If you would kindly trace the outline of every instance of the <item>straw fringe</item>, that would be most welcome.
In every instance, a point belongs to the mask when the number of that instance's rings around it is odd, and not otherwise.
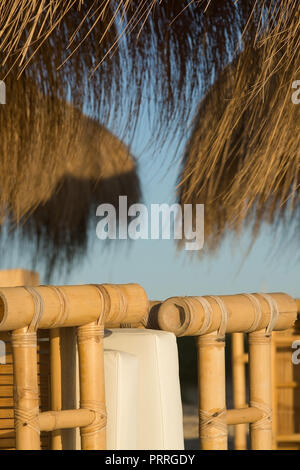
[[[128,149],[122,142],[96,121],[84,115],[74,107],[53,97],[45,96],[38,90],[34,82],[23,78],[17,81],[8,80],[7,85],[9,99],[6,105],[0,108],[0,188],[0,203],[1,225],[9,224],[10,230],[18,229],[28,239],[34,243],[34,259],[38,260],[41,256],[47,260],[48,274],[65,261],[72,263],[85,253],[88,242],[88,232],[92,218],[96,213],[96,207],[103,202],[118,205],[118,195],[127,195],[129,204],[140,200],[140,190],[135,161]]]
[[[294,38],[294,49],[290,43],[291,53],[288,57],[284,51],[286,44],[281,45],[278,31],[278,50],[275,54],[275,45],[266,40],[265,47],[269,50],[270,58],[266,66],[270,71],[262,69],[262,60],[263,52],[248,46],[238,59],[225,69],[200,103],[195,119],[193,131],[186,148],[179,185],[180,199],[181,203],[204,203],[206,212],[205,227],[208,248],[213,248],[217,246],[227,231],[232,229],[237,235],[246,224],[252,226],[254,239],[263,221],[277,225],[280,220],[289,220],[299,212],[300,156],[300,136],[299,131],[300,107],[292,103],[293,81],[300,77],[299,58],[295,53],[300,36],[299,20],[295,18],[298,34]]]
[[[230,0],[177,1],[95,0],[88,2],[84,0],[9,0],[0,4],[0,28],[2,76],[15,78],[21,74],[34,82],[47,99],[69,99],[80,110],[86,105],[105,122],[120,115],[128,117],[124,131],[135,131],[142,101],[146,98],[154,109],[155,134],[161,139],[176,129],[184,133],[194,102],[205,95],[200,105],[193,134],[186,151],[181,181],[180,198],[183,203],[197,202],[206,203],[206,239],[211,247],[216,246],[228,227],[238,233],[247,221],[251,220],[255,236],[262,221],[275,222],[298,209],[299,165],[299,135],[298,128],[300,107],[291,104],[291,83],[299,78],[300,9],[298,0],[261,0],[237,2]],[[59,134],[64,107],[59,104],[51,119],[51,136]],[[40,184],[49,185],[47,174],[53,172],[53,161],[43,149],[44,174]],[[13,165],[4,157],[3,169],[8,177],[4,184],[4,196],[11,192],[13,178],[9,176]],[[14,174],[22,175],[23,165],[18,163],[19,167],[14,167]],[[23,210],[15,203],[17,215]],[[150,98],[155,90],[155,102]],[[16,135],[14,145],[19,142]]]
[[[162,139],[166,132],[185,123],[195,98],[207,90],[219,72],[242,51],[247,43],[261,51],[258,65],[261,69],[253,85],[254,90],[261,90],[275,72],[274,63],[278,54],[282,56],[280,67],[287,67],[295,57],[299,40],[299,5],[297,0],[261,0],[237,2],[230,0],[219,1],[215,0],[142,1],[138,0],[95,0],[88,2],[84,0],[8,0],[0,4],[0,34],[1,46],[0,57],[3,68],[3,76],[10,72],[15,76],[25,71],[48,93],[65,98],[70,97],[74,103],[82,108],[87,101],[94,110],[101,113],[101,121],[105,123],[109,116],[115,116],[121,107],[129,118],[125,129],[134,130],[142,99],[151,97],[151,92],[155,89],[155,107],[157,112],[154,117],[157,133]],[[250,58],[244,53],[245,65]]]

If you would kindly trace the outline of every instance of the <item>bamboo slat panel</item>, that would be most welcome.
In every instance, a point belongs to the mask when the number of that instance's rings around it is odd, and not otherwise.
[[[277,449],[283,449],[287,450],[291,449],[296,450],[300,450],[300,443],[297,439],[293,440],[292,436],[300,433],[300,395],[299,391],[300,381],[300,374],[299,365],[292,364],[292,354],[293,350],[291,347],[293,341],[300,340],[299,330],[294,329],[283,332],[275,332],[273,340],[276,346],[273,350],[275,355],[274,374],[274,395],[275,407],[274,412],[276,415],[275,427],[274,431],[276,436],[276,444]],[[288,440],[284,442],[284,436],[289,436]]]
[[[34,286],[39,285],[39,275],[37,272],[23,269],[11,269],[7,270],[0,270],[0,286],[5,287],[11,287],[28,285],[29,286]]]

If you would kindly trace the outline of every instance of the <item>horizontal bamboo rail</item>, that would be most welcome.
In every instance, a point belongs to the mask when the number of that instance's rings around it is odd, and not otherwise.
[[[280,442],[290,443],[294,443],[296,442],[300,443],[300,433],[292,433],[294,434],[278,435],[276,439]]]
[[[253,407],[246,407],[244,408],[227,410],[226,415],[226,423],[229,425],[237,425],[249,423],[253,423],[262,419],[264,415],[263,411],[257,408]]]
[[[70,429],[76,427],[82,427],[87,426],[92,424],[96,417],[96,413],[94,411],[86,409],[76,409],[72,410],[51,411],[40,413],[38,418],[40,430],[49,432],[50,431],[60,430],[65,429]]]
[[[202,297],[171,297],[161,304],[158,314],[158,322],[161,329],[168,331],[172,331],[178,336],[197,336],[205,330],[205,334],[212,333],[220,328],[222,321],[222,312],[216,300],[215,296],[206,296]],[[228,320],[226,326],[226,333],[247,332],[252,329],[254,324],[256,330],[267,328],[270,321],[270,307],[266,299],[261,294],[253,294],[258,303],[255,310],[254,305],[247,295],[241,294],[236,295],[227,295],[218,297],[224,304],[228,313]],[[284,330],[290,328],[295,320],[297,309],[295,300],[287,294],[281,293],[272,293],[271,297],[277,303],[279,314],[274,330]],[[201,299],[208,302],[210,311],[208,320],[204,305],[207,304],[201,303]],[[208,325],[205,329],[206,321]]]
[[[292,381],[294,382],[278,383],[276,384],[276,388],[279,389],[296,389],[300,388],[300,383],[298,382],[296,382]]]
[[[143,288],[137,284],[111,285],[103,284],[99,285],[59,286],[39,286],[34,288],[36,298],[41,299],[43,312],[39,322],[39,329],[46,329],[64,327],[79,326],[98,321],[100,315],[103,315],[105,324],[117,325],[123,322],[138,323],[148,314],[149,304],[147,296]],[[0,331],[9,331],[28,327],[33,320],[35,308],[35,299],[30,291],[23,287],[0,288]]]
[[[265,450],[272,449],[272,397],[271,362],[271,339],[272,331],[290,329],[297,317],[297,306],[295,300],[286,294],[280,293],[270,294],[242,294],[231,296],[175,297],[168,299],[160,305],[158,312],[158,324],[161,329],[174,332],[178,336],[197,336],[199,408],[199,433],[201,448],[212,450],[227,450],[227,424],[242,425],[250,423],[250,434],[251,448],[257,450]],[[225,369],[225,333],[248,333],[249,353],[250,401],[250,407],[231,410],[226,410]],[[239,364],[244,365],[246,356],[239,347]],[[242,389],[241,400],[245,394]]]

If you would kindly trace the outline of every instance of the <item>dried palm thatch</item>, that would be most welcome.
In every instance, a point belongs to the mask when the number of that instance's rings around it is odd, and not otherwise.
[[[122,108],[131,117],[127,121],[129,127],[134,128],[142,99],[151,97],[151,93],[155,91],[154,105],[157,111],[155,115],[156,130],[162,135],[176,125],[180,127],[187,119],[194,99],[206,91],[220,71],[249,44],[260,50],[259,58],[261,71],[254,81],[256,91],[274,74],[273,59],[279,53],[282,57],[279,67],[283,67],[297,51],[293,49],[299,38],[299,5],[297,0],[255,0],[251,1],[215,0],[91,0],[9,0],[0,3],[0,56],[4,77],[7,73],[18,74],[25,70],[48,94],[71,99],[76,105],[81,106],[88,101],[93,110],[101,112],[102,122]],[[246,48],[244,56],[246,63],[252,59],[248,57]]]
[[[20,229],[27,239],[34,241],[36,259],[42,256],[47,259],[48,275],[54,267],[66,261],[70,263],[84,253],[87,246],[91,216],[95,215],[97,206],[103,202],[112,203],[118,207],[118,195],[127,195],[130,202],[136,202],[140,197],[139,183],[135,162],[128,149],[122,142],[96,121],[84,115],[74,107],[38,92],[36,83],[22,79],[15,81],[8,81],[7,86],[8,101],[6,105],[0,108],[0,189],[1,225],[9,224],[10,229]]]
[[[143,99],[155,96],[155,101],[151,103],[157,133],[162,138],[173,128],[186,132],[186,124],[195,100],[208,93],[200,106],[199,123],[206,130],[198,140],[201,147],[200,154],[191,141],[185,159],[187,164],[182,181],[182,201],[204,202],[209,207],[218,197],[218,217],[207,211],[207,230],[221,235],[227,224],[233,222],[237,230],[245,215],[255,211],[258,222],[267,216],[271,219],[282,213],[279,204],[287,205],[287,198],[298,186],[299,157],[291,135],[291,125],[294,130],[298,110],[290,105],[291,81],[299,78],[299,60],[297,56],[300,34],[299,2],[295,0],[255,0],[251,1],[215,0],[90,0],[9,0],[0,4],[0,58],[4,77],[20,75],[35,82],[42,93],[48,97],[67,98],[80,109],[87,106],[101,117],[103,122],[118,116],[121,110],[127,118],[127,130],[134,130]],[[51,121],[55,133],[60,127],[62,110],[58,108]],[[221,99],[225,95],[228,88],[230,102]],[[48,156],[45,166],[52,166],[52,161]],[[290,198],[295,207],[297,200]],[[202,108],[208,117],[203,118]],[[214,82],[213,91],[208,91]]]
[[[300,196],[299,192],[300,178],[300,106],[292,103],[293,83],[300,75],[300,60],[296,53],[300,36],[296,35],[289,45],[290,50],[286,50],[287,44],[280,44],[280,35],[278,31],[278,53],[270,48],[268,64],[262,64],[263,51],[257,50],[250,46],[229,66],[220,74],[217,80],[200,103],[194,122],[193,130],[185,152],[182,172],[179,185],[181,203],[204,203],[207,244],[213,249],[228,230],[239,232],[245,225],[251,223],[255,237],[263,221],[275,224],[285,218],[289,220],[300,208]],[[264,47],[270,46],[267,38]]]

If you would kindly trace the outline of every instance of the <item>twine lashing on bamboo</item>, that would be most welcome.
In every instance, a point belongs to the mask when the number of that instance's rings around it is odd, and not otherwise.
[[[272,409],[267,405],[266,404],[251,400],[250,402],[250,406],[259,409],[262,413],[263,414],[262,418],[258,420],[253,423],[251,423],[251,426],[252,430],[256,430],[256,429],[269,431],[272,427]]]
[[[279,317],[279,310],[278,305],[274,298],[271,295],[263,293],[258,294],[263,297],[267,302],[270,308],[270,320],[268,325],[266,329],[266,335],[267,337],[271,336],[273,330],[276,325],[277,322]]]
[[[63,291],[62,289],[61,289],[57,286],[47,286],[49,287],[55,292],[59,300],[60,306],[60,310],[59,314],[56,319],[51,326],[51,328],[53,328],[58,325],[64,325],[68,317],[68,302],[67,297]]]
[[[93,323],[95,324],[86,325],[77,328],[77,335],[78,343],[83,343],[88,341],[92,341],[99,342],[103,339],[104,333],[104,324],[100,325]]]
[[[100,308],[100,313],[97,321],[97,325],[100,325],[104,323],[105,309],[105,302],[103,292],[101,286],[102,285],[95,284],[91,284],[92,286],[96,288],[97,291],[100,298],[101,307]]]
[[[213,411],[199,410],[199,437],[202,439],[207,439],[212,438],[214,439],[227,437],[227,426],[225,418],[226,416],[226,409],[222,409],[218,411]],[[209,431],[213,431],[216,430],[219,432],[216,434],[214,433],[210,434]]]
[[[42,296],[36,288],[32,287],[25,287],[27,286],[23,287],[30,293],[33,299],[34,305],[34,314],[28,328],[28,332],[36,332],[38,328],[40,322],[44,311],[44,301]]]
[[[210,298],[214,299],[217,303],[221,311],[221,320],[219,328],[217,334],[217,341],[225,341],[225,335],[227,327],[229,315],[227,308],[224,301],[223,301],[221,297],[211,295]]]
[[[14,414],[15,428],[18,429],[26,426],[40,434],[39,421],[38,423],[39,409],[39,405],[28,410],[20,407],[14,409]],[[39,398],[39,393],[37,388],[26,387],[21,389],[17,389],[14,385],[14,402],[18,404],[20,399],[25,399],[27,398],[31,400],[33,399],[38,402]]]
[[[97,433],[102,430],[106,426],[107,420],[107,416],[105,404],[95,400],[83,401],[82,400],[80,408],[83,409],[87,409],[95,413],[95,417],[92,423],[87,426],[81,427],[81,434],[87,434],[92,435]]]
[[[257,330],[262,317],[262,310],[261,305],[258,299],[252,294],[244,293],[242,295],[248,298],[252,304],[254,308],[254,318],[253,322],[251,326],[245,333],[249,333],[253,332]]]
[[[209,302],[203,297],[198,296],[194,298],[202,305],[204,312],[204,320],[201,328],[198,333],[198,335],[204,335],[209,329],[211,325],[212,319],[212,308]]]

